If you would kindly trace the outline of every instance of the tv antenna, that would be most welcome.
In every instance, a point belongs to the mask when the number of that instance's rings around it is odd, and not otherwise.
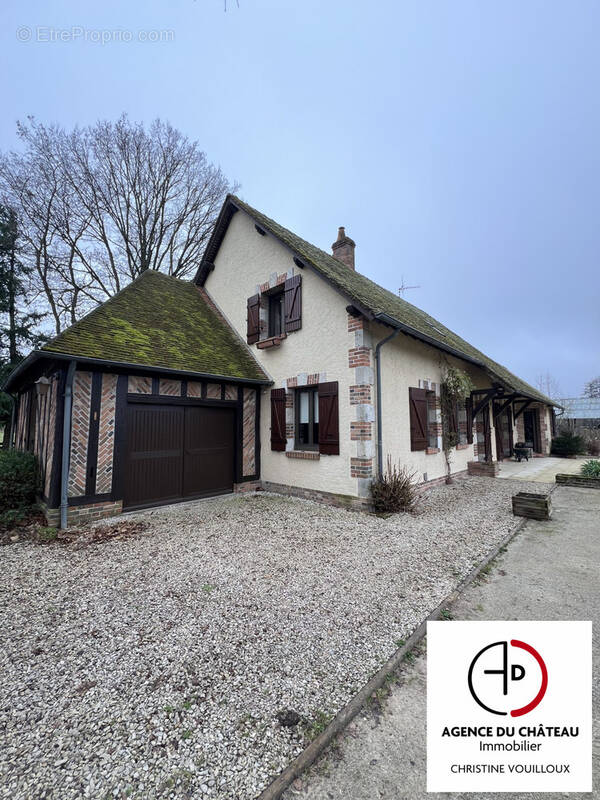
[[[404,277],[401,275],[401,284],[398,290],[399,297],[403,298],[405,291],[413,289],[421,288],[421,285],[406,285],[404,281]]]

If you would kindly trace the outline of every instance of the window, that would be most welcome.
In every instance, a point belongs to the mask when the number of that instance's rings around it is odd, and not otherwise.
[[[434,449],[438,449],[437,418],[438,418],[437,403],[435,391],[431,390],[426,390],[427,414],[427,431],[428,447]]]
[[[465,400],[466,418],[466,425],[467,443],[472,445],[473,441],[473,404],[472,397],[470,396]]]
[[[283,309],[284,293],[282,290],[268,296],[268,337],[280,336],[284,331],[284,307]]]
[[[445,422],[445,434],[457,445],[465,445],[469,443],[469,436],[472,440],[472,434],[468,433],[470,429],[469,416],[471,412],[466,399],[453,401],[442,394],[442,402],[447,415]]]
[[[252,296],[247,299],[247,344],[256,344],[265,339],[282,338],[289,333],[302,329],[302,275],[293,275],[278,285]],[[280,344],[280,340],[273,343],[269,346]]]
[[[466,400],[464,401],[459,401],[457,405],[458,439],[458,443],[462,445],[468,444],[468,412]]]
[[[290,440],[293,436],[293,450],[313,450],[325,455],[339,455],[340,451],[339,430],[338,381],[307,385],[293,390],[287,395],[285,389],[272,389],[270,394],[271,410],[271,450],[282,451],[289,449],[288,431]],[[293,407],[294,426],[286,424],[286,409]]]
[[[295,449],[312,449],[317,450],[319,447],[319,398],[316,385],[315,387],[299,389],[296,393]]]
[[[445,410],[446,419],[443,418],[443,423],[445,426],[445,434],[450,437],[451,441],[457,443],[460,441],[459,436],[459,407],[458,403],[445,393],[442,388],[442,404],[443,414]]]

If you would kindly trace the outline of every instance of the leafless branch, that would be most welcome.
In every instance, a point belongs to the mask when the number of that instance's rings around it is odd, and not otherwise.
[[[181,278],[189,277],[196,269],[225,195],[236,187],[231,186],[220,169],[209,162],[197,142],[191,141],[168,123],[156,120],[147,128],[123,116],[116,122],[100,121],[93,126],[66,131],[58,126],[46,126],[31,119],[18,125],[18,134],[24,150],[7,154],[0,159],[0,192],[17,211],[36,279],[32,294],[49,308],[57,332],[150,268]]]

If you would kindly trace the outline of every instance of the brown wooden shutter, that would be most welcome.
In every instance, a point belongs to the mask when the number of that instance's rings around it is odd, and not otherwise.
[[[409,392],[410,421],[411,451],[425,450],[428,445],[428,421],[427,393],[425,389],[415,388],[410,387]]]
[[[472,445],[473,442],[473,415],[472,417],[473,407],[472,398],[468,397],[465,401],[466,415],[466,422],[467,442]]]
[[[458,406],[457,402],[451,403],[450,422],[449,420],[450,428],[451,433],[458,434],[459,430],[458,419]]]
[[[255,343],[259,340],[260,326],[260,295],[257,294],[247,299],[247,341],[249,345]]]
[[[300,329],[302,325],[301,319],[302,315],[302,275],[295,275],[285,281],[284,292],[285,332],[292,332]]]
[[[271,450],[278,451],[285,451],[286,447],[286,417],[285,400],[286,394],[285,389],[271,389]]]
[[[338,382],[329,382],[318,385],[319,423],[319,452],[323,454],[339,454],[339,423],[338,400]]]

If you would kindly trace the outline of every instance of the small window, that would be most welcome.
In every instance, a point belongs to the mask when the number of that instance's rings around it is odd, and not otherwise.
[[[464,401],[459,401],[457,405],[458,435],[459,444],[464,445],[469,443],[468,436],[468,412],[466,400]]]
[[[437,419],[437,403],[435,391],[431,390],[426,390],[427,412],[427,427],[426,431],[428,444],[429,448],[438,448]]]
[[[271,294],[268,298],[268,337],[280,336],[284,331],[284,308],[283,304],[284,298],[284,290]]]
[[[317,386],[310,388],[297,390],[296,399],[295,449],[312,449],[317,450],[319,445],[319,400]]]

